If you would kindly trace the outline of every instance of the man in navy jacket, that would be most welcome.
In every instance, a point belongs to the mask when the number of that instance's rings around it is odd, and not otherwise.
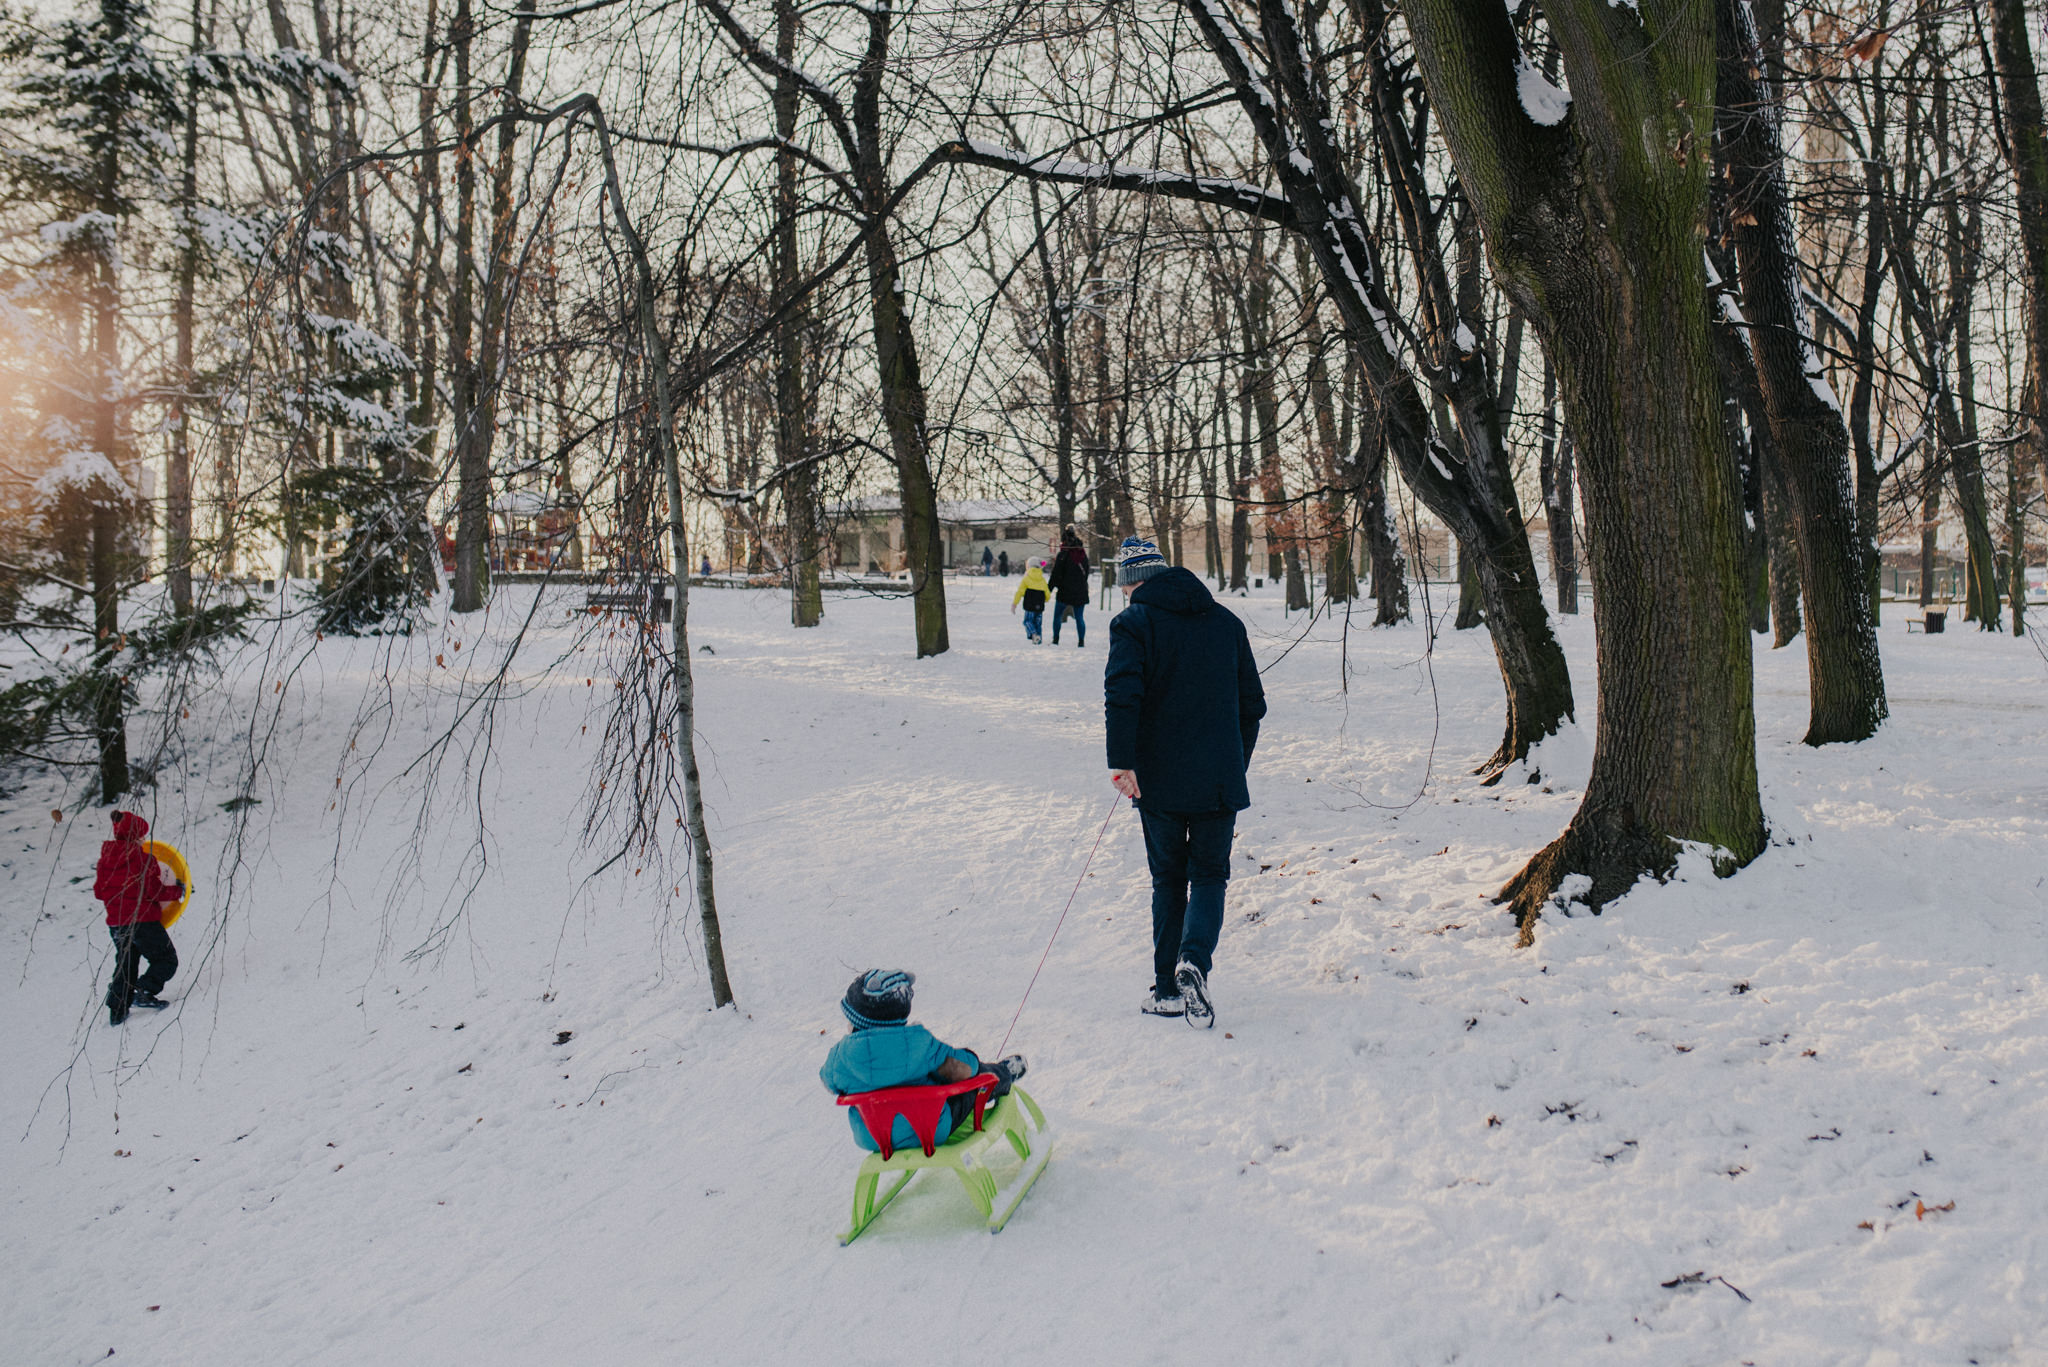
[[[1216,601],[1196,575],[1168,564],[1153,543],[1132,536],[1118,549],[1116,577],[1128,604],[1112,621],[1105,689],[1108,764],[1112,784],[1140,810],[1153,886],[1154,987],[1140,1006],[1148,1014],[1185,1017],[1192,1026],[1214,1028],[1214,1014],[1207,981],[1221,927],[1236,813],[1250,806],[1245,774],[1267,706],[1244,624]]]

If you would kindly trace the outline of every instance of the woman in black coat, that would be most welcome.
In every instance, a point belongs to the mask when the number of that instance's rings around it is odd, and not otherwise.
[[[1085,644],[1085,610],[1091,595],[1090,563],[1078,535],[1071,526],[1062,532],[1061,546],[1047,579],[1055,599],[1052,633],[1052,643],[1058,644],[1061,624],[1070,611],[1074,619],[1077,648]]]

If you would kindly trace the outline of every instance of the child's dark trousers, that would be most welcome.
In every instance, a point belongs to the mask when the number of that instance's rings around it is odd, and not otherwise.
[[[115,947],[115,964],[107,998],[108,1006],[127,1006],[136,992],[157,994],[178,969],[178,958],[167,931],[160,922],[150,921],[108,928]],[[147,958],[149,969],[138,976],[139,962]]]

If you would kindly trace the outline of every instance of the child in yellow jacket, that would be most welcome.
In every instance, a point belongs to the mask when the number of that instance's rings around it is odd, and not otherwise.
[[[1012,610],[1016,612],[1021,602],[1023,610],[1023,622],[1028,642],[1039,644],[1042,640],[1042,616],[1050,591],[1049,585],[1044,575],[1042,561],[1032,561],[1027,566],[1018,590],[1013,597]]]

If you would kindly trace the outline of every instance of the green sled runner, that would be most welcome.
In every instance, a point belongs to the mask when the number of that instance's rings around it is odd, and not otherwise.
[[[894,1088],[839,1098],[839,1104],[856,1107],[883,1150],[866,1156],[856,1176],[850,1227],[838,1236],[841,1245],[849,1244],[867,1229],[921,1169],[952,1169],[993,1234],[1001,1231],[1045,1168],[1051,1154],[1052,1138],[1041,1110],[1027,1093],[1017,1086],[984,1110],[986,1095],[998,1079],[984,1074],[961,1083]],[[978,1091],[973,1126],[963,1125],[943,1144],[933,1144],[937,1118],[951,1094]],[[904,1116],[922,1145],[893,1151],[889,1140],[896,1115]],[[1006,1141],[1021,1166],[1000,1184],[989,1158],[1002,1152],[997,1141]],[[884,1174],[896,1174],[883,1188]]]

